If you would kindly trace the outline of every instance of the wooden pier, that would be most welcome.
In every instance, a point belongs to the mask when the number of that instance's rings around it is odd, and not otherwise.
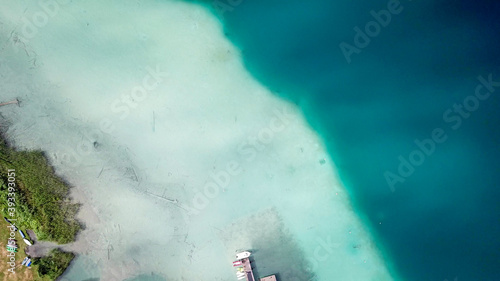
[[[246,274],[246,277],[247,281],[255,281],[255,280],[252,269],[250,260],[248,259],[250,258],[246,258],[241,260],[243,264],[243,268]]]
[[[260,277],[260,281],[277,281],[276,275],[270,275],[272,276],[269,276],[261,278]]]
[[[245,251],[238,253],[236,256],[236,261],[233,262],[233,267],[237,267],[237,276],[238,280],[246,279],[248,281],[256,281],[253,272],[250,258],[251,254],[249,251]],[[277,281],[277,279],[275,275],[271,275],[258,279],[261,281]]]

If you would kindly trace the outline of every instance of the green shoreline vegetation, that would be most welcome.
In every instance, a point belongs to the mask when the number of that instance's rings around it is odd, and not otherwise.
[[[4,217],[16,219],[15,225],[22,230],[30,229],[34,231],[38,240],[52,241],[61,244],[73,242],[78,232],[82,229],[82,225],[75,218],[79,205],[72,202],[68,199],[69,186],[55,174],[42,151],[18,151],[10,147],[0,135],[0,209]],[[64,272],[75,255],[55,248],[47,256],[33,259],[33,269],[34,280],[54,280]],[[15,170],[15,196],[15,206],[8,206],[9,191],[8,183],[12,181],[14,177],[9,178],[9,170]],[[8,208],[16,208],[12,216],[11,216]],[[16,260],[16,264],[20,264],[21,260]],[[4,241],[0,243],[6,242],[7,236]]]

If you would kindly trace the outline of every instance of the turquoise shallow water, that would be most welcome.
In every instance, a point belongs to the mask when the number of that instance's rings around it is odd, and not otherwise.
[[[219,22],[204,7],[173,1],[117,1],[105,2],[69,2],[62,6],[53,5],[51,20],[44,25],[39,20],[47,8],[37,1],[13,2],[0,12],[2,24],[0,37],[9,38],[1,47],[0,83],[4,88],[0,100],[8,101],[18,97],[23,105],[2,107],[2,124],[10,125],[5,134],[11,143],[21,149],[37,149],[44,151],[57,174],[74,187],[71,197],[82,204],[78,215],[85,227],[75,242],[61,247],[79,254],[61,280],[233,280],[236,274],[231,266],[235,252],[245,248],[251,250],[257,277],[277,273],[281,280],[393,280],[370,235],[353,210],[350,198],[339,181],[333,164],[317,134],[309,127],[298,107],[277,97],[250,76],[242,64],[240,50],[228,41]]]
[[[498,113],[500,87],[489,87],[491,94],[481,99],[474,97],[476,87],[481,84],[478,76],[500,82],[499,36],[500,24],[497,18],[500,3],[492,1],[467,2],[463,1],[401,1],[398,14],[392,14],[390,22],[366,44],[351,55],[349,64],[339,46],[343,41],[355,47],[355,27],[363,27],[374,19],[370,11],[384,10],[391,1],[316,1],[299,1],[227,1],[218,12],[225,26],[227,36],[242,49],[247,68],[278,95],[295,102],[302,108],[311,124],[322,136],[356,205],[357,210],[379,242],[388,262],[394,263],[396,271],[406,280],[498,280],[500,276],[499,264],[500,232],[498,217],[500,213],[499,198],[500,117]],[[432,138],[435,133],[434,146],[423,140]],[[427,148],[420,148],[416,142],[427,143]],[[411,160],[413,168],[400,163]],[[458,107],[466,101],[464,109]]]

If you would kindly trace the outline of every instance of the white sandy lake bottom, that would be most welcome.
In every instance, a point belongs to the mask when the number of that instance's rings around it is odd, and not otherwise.
[[[319,138],[308,126],[297,108],[275,97],[249,75],[243,67],[239,52],[223,35],[222,27],[214,17],[201,7],[174,1],[153,2],[121,1],[75,3],[55,0],[48,7],[32,1],[2,3],[0,14],[2,43],[0,61],[1,102],[19,97],[22,106],[1,106],[2,126],[9,125],[5,133],[9,141],[20,149],[42,149],[58,173],[73,186],[71,197],[83,204],[79,216],[85,227],[77,241],[63,247],[80,254],[61,280],[235,280],[235,272],[231,265],[236,250],[253,249],[256,269],[260,276],[278,273],[283,281],[300,280],[392,280],[379,249],[355,213]]]

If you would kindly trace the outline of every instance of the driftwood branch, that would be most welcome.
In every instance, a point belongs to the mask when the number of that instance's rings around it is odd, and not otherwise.
[[[8,102],[0,103],[0,107],[1,106],[12,104],[18,104],[19,106],[19,101],[16,97],[16,99]]]

